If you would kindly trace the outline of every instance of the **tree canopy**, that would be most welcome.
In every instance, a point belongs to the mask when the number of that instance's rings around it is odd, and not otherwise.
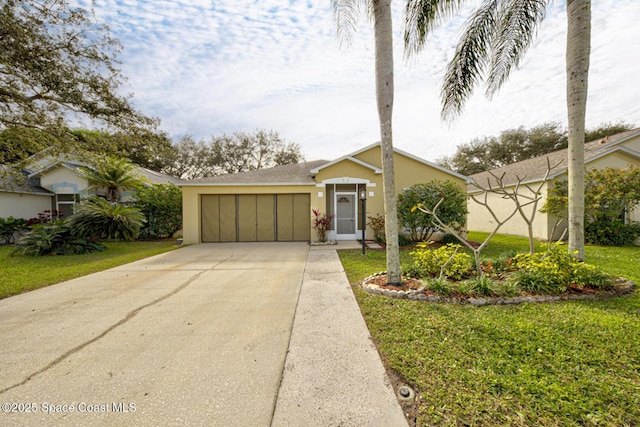
[[[299,144],[288,142],[282,138],[274,131],[258,130],[253,133],[236,132],[231,135],[214,136],[208,142],[203,140],[196,141],[190,136],[186,136],[173,146],[173,152],[163,172],[185,179],[190,179],[273,167],[279,165],[294,164],[304,160]]]
[[[522,126],[504,131],[498,136],[481,137],[459,146],[455,154],[438,160],[439,164],[464,175],[471,175],[566,148],[568,143],[567,132],[557,123],[552,122],[540,125],[527,129]],[[585,140],[589,141],[632,129],[634,126],[621,122],[616,123],[604,123],[591,130],[587,130]]]
[[[5,0],[0,7],[0,130],[27,128],[44,130],[62,145],[77,141],[67,137],[70,122],[76,123],[88,120],[95,124],[132,135],[147,136],[155,129],[156,121],[144,116],[133,108],[128,98],[118,94],[123,78],[118,67],[117,54],[120,49],[119,43],[111,36],[107,27],[96,22],[90,10],[71,7],[66,0],[21,1]]]

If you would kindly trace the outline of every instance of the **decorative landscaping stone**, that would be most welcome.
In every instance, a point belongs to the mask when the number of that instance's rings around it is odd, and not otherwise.
[[[433,294],[427,294],[422,291],[388,289],[373,283],[377,278],[386,274],[386,272],[379,272],[365,278],[362,283],[362,287],[366,292],[374,294],[380,294],[391,298],[402,299],[407,299],[416,301],[467,304],[475,306],[496,305],[509,305],[527,303],[536,303],[572,300],[603,299],[619,296],[630,295],[635,291],[635,281],[620,278],[616,279],[613,290],[587,294],[540,295],[528,295],[507,298],[501,297],[469,297],[465,296],[455,297],[445,297]]]

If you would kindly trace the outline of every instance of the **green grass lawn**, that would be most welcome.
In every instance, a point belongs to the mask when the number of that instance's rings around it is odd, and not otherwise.
[[[419,392],[420,398],[416,425],[425,426],[636,426],[640,425],[640,295],[597,301],[583,301],[480,307],[392,299],[367,293],[354,285],[355,294],[380,353],[388,368],[393,369]],[[601,267],[604,271],[640,282],[640,248],[589,247],[585,249],[587,261]],[[370,274],[385,269],[384,252],[369,252],[365,258],[357,251],[341,251],[340,256],[350,281],[355,283]],[[485,254],[490,257],[513,250],[528,251],[527,239],[499,235],[492,240]],[[485,235],[470,232],[471,240],[481,241]],[[408,253],[401,256],[409,262]]]
[[[142,242],[106,242],[107,250],[90,254],[76,255],[34,257],[28,256],[8,256],[13,248],[9,246],[0,246],[0,299],[99,271],[168,251],[177,248],[174,241]]]

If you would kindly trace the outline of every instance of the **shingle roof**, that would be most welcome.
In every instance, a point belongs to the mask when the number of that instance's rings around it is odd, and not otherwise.
[[[547,170],[548,165],[547,160],[552,167],[557,165],[551,172],[550,177],[554,177],[564,173],[567,169],[567,161],[568,149],[563,149],[530,159],[525,160],[487,171],[472,175],[471,178],[481,186],[486,187],[489,181],[494,185],[496,180],[491,176],[491,173],[499,177],[503,177],[503,183],[507,185],[516,183],[518,179],[522,179],[524,183],[537,181],[543,178]],[[604,154],[614,151],[620,143],[635,136],[640,135],[640,128],[639,128],[585,143],[585,163]],[[476,187],[469,185],[468,190],[475,190]]]
[[[311,170],[328,162],[325,160],[317,160],[302,163],[278,166],[272,168],[260,169],[237,173],[203,178],[186,181],[180,184],[185,186],[192,185],[215,184],[235,185],[260,184],[314,184],[315,182]]]
[[[55,194],[45,189],[40,186],[40,180],[37,178],[29,177],[27,171],[23,171],[16,173],[9,165],[0,165],[0,191],[29,194],[44,195],[50,196]]]
[[[169,182],[177,185],[184,180],[182,180],[173,176],[159,172],[139,166],[136,166],[136,171],[143,175],[147,181],[153,184],[165,184]]]

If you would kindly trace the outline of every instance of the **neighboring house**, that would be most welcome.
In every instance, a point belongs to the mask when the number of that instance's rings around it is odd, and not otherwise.
[[[512,188],[521,178],[520,194],[531,195],[524,184],[535,190],[542,182],[541,199],[538,204],[533,225],[534,237],[538,239],[547,240],[560,238],[566,227],[566,222],[562,222],[555,228],[556,217],[538,211],[544,205],[548,192],[557,180],[567,180],[567,148],[558,151],[491,170],[494,176],[503,177],[503,183]],[[623,169],[630,166],[640,166],[640,128],[585,143],[585,170],[611,168]],[[497,225],[486,208],[469,199],[467,229],[475,231],[492,232]],[[507,218],[514,208],[514,202],[495,194],[489,194],[487,201],[500,220]],[[527,236],[527,226],[521,215],[517,213],[499,229],[501,233],[514,235]],[[476,183],[484,188],[488,188],[488,183],[495,187],[495,180],[488,171],[470,176]],[[640,212],[637,208],[635,212],[627,212],[627,221],[640,221]],[[547,158],[552,166],[561,163],[552,170],[543,184],[542,181],[547,171]],[[468,185],[468,194],[483,195],[474,185]],[[532,207],[528,206],[524,210],[530,217]]]
[[[354,240],[362,237],[361,205],[358,194],[362,190],[366,190],[366,216],[384,215],[383,184],[380,144],[375,144],[331,161],[321,160],[187,181],[179,184],[183,190],[183,229],[184,243],[254,241],[317,241],[318,237],[312,226],[312,209],[317,209],[326,214],[335,216],[327,237],[331,240]],[[435,179],[452,181],[465,188],[468,178],[395,148],[394,157],[396,193],[415,184],[428,182]],[[366,236],[374,236],[369,228]]]
[[[40,212],[57,210],[62,212],[65,217],[72,214],[74,205],[79,202],[81,198],[95,192],[88,190],[89,184],[77,171],[82,167],[91,167],[86,163],[79,161],[71,156],[47,156],[38,160],[34,159],[29,166],[21,171],[24,179],[20,180],[10,173],[8,167],[4,164],[0,181],[0,218],[5,218],[10,216],[27,219],[37,217]],[[146,185],[171,182],[177,185],[181,180],[177,178],[141,167],[136,168]],[[125,192],[122,196],[123,201],[131,200],[131,192]]]

